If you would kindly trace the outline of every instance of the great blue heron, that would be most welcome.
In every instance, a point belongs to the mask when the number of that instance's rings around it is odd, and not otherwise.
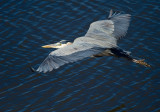
[[[51,71],[58,68],[63,65],[68,63],[77,61],[83,59],[87,57],[93,57],[110,56],[123,57],[133,62],[143,65],[147,67],[151,66],[143,61],[145,60],[139,60],[132,58],[132,57],[128,51],[123,50],[119,47],[117,45],[117,40],[124,36],[125,36],[129,26],[131,15],[129,14],[113,13],[111,9],[108,19],[104,20],[102,20],[91,23],[89,29],[85,35],[86,36],[79,37],[75,39],[73,43],[64,41],[61,41],[55,44],[46,45],[41,47],[48,48],[58,48],[50,53],[46,59],[41,64],[36,71],[39,72],[46,72]]]

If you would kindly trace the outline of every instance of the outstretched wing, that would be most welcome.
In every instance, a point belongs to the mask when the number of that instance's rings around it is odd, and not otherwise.
[[[115,14],[117,13],[112,14],[112,10],[111,9],[109,16],[107,20],[103,20],[94,22],[91,24],[89,29],[85,36],[92,37],[97,36],[101,37],[104,36],[104,37],[108,35],[109,36],[111,36],[117,39],[121,38],[121,37],[125,36],[125,35],[127,32],[129,26],[131,15],[129,14],[119,14],[121,13]]]
[[[50,53],[48,57],[45,59],[36,71],[40,72],[44,72],[45,74],[45,72],[52,71],[54,69],[56,69],[63,65],[68,63],[77,61],[87,57],[89,57],[95,54],[102,52],[104,49],[105,48],[98,47],[94,45],[85,44],[81,43],[77,44],[79,43],[74,43],[71,45],[69,45],[63,48],[58,49]]]

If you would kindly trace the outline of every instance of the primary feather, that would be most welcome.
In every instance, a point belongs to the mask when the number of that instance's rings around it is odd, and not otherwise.
[[[104,37],[113,37],[117,39],[119,39],[121,37],[125,36],[126,33],[128,29],[130,21],[131,15],[129,14],[123,14],[117,13],[119,14],[113,14],[112,16],[112,12],[111,10],[109,16],[107,20],[102,20],[94,22],[91,24],[89,29],[85,36],[93,37],[94,38],[103,36]]]

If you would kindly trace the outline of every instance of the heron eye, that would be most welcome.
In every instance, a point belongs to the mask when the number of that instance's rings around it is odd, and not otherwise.
[[[61,43],[58,43],[55,45],[60,46],[61,46]]]

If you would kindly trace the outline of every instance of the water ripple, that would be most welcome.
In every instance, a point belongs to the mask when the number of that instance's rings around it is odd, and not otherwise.
[[[159,36],[159,1],[156,0],[148,1],[121,0],[113,1],[95,0],[91,1],[87,0],[83,2],[79,0],[75,1],[73,0],[50,1],[46,0],[42,1],[36,0],[31,1],[5,0],[0,2],[0,7],[1,11],[0,18],[0,51],[1,49],[0,64],[0,111],[5,112],[13,111],[18,112],[40,112],[38,111],[49,112],[112,112],[121,111],[133,112],[157,112],[160,110],[159,106],[160,102],[159,94],[159,64],[160,60],[159,45],[160,41]],[[119,40],[119,45],[120,47],[132,52],[133,56],[146,59],[147,62],[152,65],[152,69],[145,68],[128,61],[124,59],[111,57],[94,58],[89,58],[78,62],[69,64],[51,72],[46,74],[36,73],[32,73],[29,68],[31,66],[37,67],[52,50],[50,49],[42,49],[41,46],[47,44],[53,43],[62,40],[67,40],[72,41],[77,37],[85,35],[91,22],[107,18],[110,9],[131,14],[132,16],[132,21],[125,39]]]

